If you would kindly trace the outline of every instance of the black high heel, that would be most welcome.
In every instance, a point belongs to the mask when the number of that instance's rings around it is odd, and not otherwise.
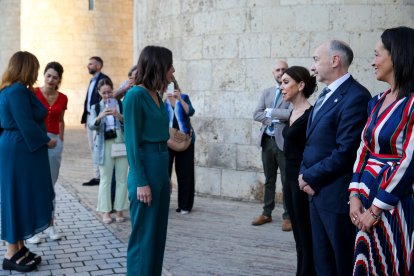
[[[32,271],[37,268],[37,264],[36,264],[35,260],[25,255],[27,253],[28,249],[24,247],[23,247],[10,259],[8,259],[4,258],[3,261],[3,265],[2,263],[3,270],[15,270],[19,272],[28,272]],[[20,259],[21,259],[19,263],[16,262]]]

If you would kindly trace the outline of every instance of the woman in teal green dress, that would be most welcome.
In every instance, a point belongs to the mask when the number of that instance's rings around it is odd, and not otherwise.
[[[3,270],[16,270],[20,272],[28,272],[34,270],[41,261],[40,257],[29,251],[24,245],[23,241],[48,228],[52,217],[54,194],[49,165],[48,148],[56,147],[56,140],[48,137],[44,121],[48,111],[36,97],[32,86],[38,78],[39,63],[36,57],[28,52],[17,52],[11,58],[8,66],[3,75],[0,87],[0,173],[1,203],[1,239],[7,241],[7,249],[3,261]]]
[[[174,72],[172,52],[164,47],[148,46],[143,49],[139,58],[135,86],[130,89],[126,95],[123,102],[124,112],[124,131],[127,156],[130,168],[128,178],[128,195],[130,202],[130,211],[132,230],[128,246],[127,259],[127,274],[135,276],[143,275],[148,276],[161,275],[167,231],[169,205],[170,199],[170,183],[168,169],[169,157],[167,143],[169,136],[169,118],[160,93],[166,89],[167,85],[171,82]]]

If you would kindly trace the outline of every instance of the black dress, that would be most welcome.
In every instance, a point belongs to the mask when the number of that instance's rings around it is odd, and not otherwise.
[[[283,188],[284,198],[285,204],[291,220],[294,237],[296,242],[297,258],[297,275],[316,275],[313,264],[312,243],[311,227],[310,222],[308,197],[307,194],[299,189],[298,177],[301,163],[303,158],[303,154],[306,142],[306,132],[307,124],[311,109],[309,107],[292,125],[288,124],[283,130],[284,144],[284,151],[286,162],[285,174],[286,178],[286,184]]]

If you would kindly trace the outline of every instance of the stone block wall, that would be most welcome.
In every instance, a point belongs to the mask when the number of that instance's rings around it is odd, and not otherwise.
[[[164,45],[173,51],[177,78],[184,91],[189,94],[196,111],[193,122],[197,137],[196,148],[196,189],[197,193],[248,200],[258,200],[262,198],[264,180],[260,150],[256,145],[260,124],[253,122],[252,114],[262,90],[275,84],[271,72],[276,59],[286,59],[290,65],[311,66],[312,54],[317,45],[326,40],[336,38],[348,42],[354,50],[355,60],[349,71],[374,94],[385,89],[385,85],[375,80],[370,64],[373,58],[373,48],[381,33],[386,28],[401,25],[414,26],[414,2],[410,0],[179,0],[116,0],[94,1],[94,10],[88,10],[88,1],[82,0],[61,1],[45,0],[0,0],[0,73],[4,70],[11,55],[18,50],[32,51],[39,59],[42,67],[39,73],[38,84],[43,85],[43,69],[47,62],[54,60],[61,62],[65,70],[61,91],[69,96],[69,105],[65,120],[69,126],[79,124],[88,83],[90,79],[86,66],[90,56],[97,55],[104,59],[103,71],[112,78],[116,87],[125,79],[129,67],[136,62],[141,49],[149,44]],[[317,97],[317,92],[310,101]],[[279,178],[278,191],[281,187]]]
[[[51,61],[58,61],[64,66],[63,80],[60,90],[69,97],[69,105],[65,117],[67,125],[76,125],[80,123],[86,92],[91,76],[88,72],[86,66],[91,56],[100,56],[104,61],[103,72],[112,78],[116,88],[126,79],[128,71],[133,63],[133,0],[94,1],[94,10],[89,10],[88,1],[82,0],[61,1],[47,0],[23,0],[19,1],[9,0],[0,0],[0,13],[2,20],[0,28],[0,39],[5,42],[0,44],[0,59],[3,71],[5,67],[3,62],[8,60],[13,53],[19,50],[29,51],[37,56],[41,65],[37,85],[43,85],[43,71],[46,64]]]
[[[311,66],[313,50],[321,43],[329,39],[340,39],[349,43],[354,50],[355,60],[349,71],[374,94],[385,89],[386,85],[376,81],[370,65],[373,58],[373,49],[382,31],[386,28],[402,25],[414,27],[414,2],[405,0],[223,0],[156,0],[135,1],[135,27],[134,54],[138,57],[140,49],[150,44],[162,45],[171,49],[174,54],[175,75],[185,93],[189,94],[196,111],[192,121],[197,135],[196,148],[196,189],[198,193],[249,200],[262,199],[264,178],[262,169],[260,149],[256,147],[259,125],[253,121],[252,114],[262,90],[273,85],[274,81],[271,71],[276,59],[285,59],[291,65]],[[281,192],[281,186],[278,182],[277,190]],[[317,97],[317,92],[310,101]]]
[[[0,0],[0,16],[1,20],[0,29],[0,82],[4,70],[7,66],[9,60],[11,56],[16,50],[20,48],[20,0]]]

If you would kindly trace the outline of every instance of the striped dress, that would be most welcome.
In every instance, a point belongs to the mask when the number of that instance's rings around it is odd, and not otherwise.
[[[370,115],[363,131],[361,144],[358,150],[357,159],[354,166],[354,175],[348,190],[358,192],[365,209],[369,208],[372,204],[384,210],[381,215],[381,219],[370,234],[358,230],[355,242],[355,252],[354,275],[414,275],[413,261],[414,209],[413,185],[414,181],[414,161],[413,157],[414,143],[413,127],[414,123],[414,95],[412,94],[393,103],[380,114],[378,114],[385,97],[391,91],[387,91],[373,98],[369,103],[368,111]]]

